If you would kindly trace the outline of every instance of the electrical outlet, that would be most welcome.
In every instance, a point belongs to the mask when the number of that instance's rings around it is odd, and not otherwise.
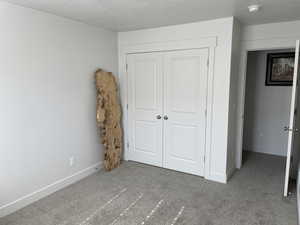
[[[69,159],[69,165],[71,168],[74,164],[74,157],[72,155]]]

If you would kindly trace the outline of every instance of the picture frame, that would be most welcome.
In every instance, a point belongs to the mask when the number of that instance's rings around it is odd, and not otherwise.
[[[267,54],[267,63],[266,78],[265,85],[268,86],[292,86],[293,82],[294,64],[295,57],[295,53],[293,52],[285,52],[283,53],[271,53]]]

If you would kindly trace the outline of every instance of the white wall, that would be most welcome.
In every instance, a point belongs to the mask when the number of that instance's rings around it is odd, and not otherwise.
[[[102,148],[98,137],[95,119],[95,92],[93,72],[99,67],[117,73],[117,34],[109,31],[41,12],[1,2],[0,7],[0,109],[0,216],[15,210],[48,193],[93,171],[95,166],[102,161]],[[74,165],[69,167],[69,156],[74,156]]]
[[[255,25],[244,26],[242,30],[242,41],[254,41],[271,40],[278,39],[276,40],[290,39],[295,40],[299,38],[300,36],[300,30],[298,29],[300,25],[300,20],[295,21],[283,22],[278,23],[274,23]]]
[[[240,47],[241,29],[242,27],[238,20],[235,19],[233,24],[232,31],[232,41],[231,46],[232,56],[231,65],[230,88],[229,104],[228,123],[228,137],[227,168],[227,177],[231,176],[236,168],[236,147],[237,125],[237,119],[236,121],[237,113],[238,89],[239,64],[240,60]]]
[[[119,33],[119,50],[128,46],[138,46],[147,43],[165,43],[169,41],[180,41],[192,39],[198,39],[210,37],[217,37],[217,46],[215,50],[214,68],[213,75],[213,94],[212,98],[208,99],[208,107],[212,107],[210,126],[212,130],[207,130],[207,135],[211,135],[210,142],[206,144],[210,150],[209,156],[207,156],[207,160],[209,160],[209,175],[210,179],[226,182],[227,176],[226,172],[227,162],[227,147],[229,99],[229,91],[231,67],[231,50],[232,34],[233,18],[226,18],[215,20],[172,26],[126,32]],[[125,65],[119,64],[120,73],[122,73]],[[121,59],[123,56],[119,55]]]
[[[248,61],[246,83],[246,88],[244,122],[244,128],[243,149],[245,150],[258,152],[277,155],[286,156],[287,146],[287,133],[283,129],[284,126],[288,126],[289,122],[289,115],[291,92],[291,86],[265,86],[267,62],[267,53],[284,52],[288,52],[291,50],[287,49],[288,50],[274,51],[261,51],[249,52],[248,57]]]

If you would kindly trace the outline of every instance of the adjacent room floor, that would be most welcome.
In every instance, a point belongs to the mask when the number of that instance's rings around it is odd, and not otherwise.
[[[288,199],[282,199],[282,185],[284,177],[284,158],[256,153],[251,153],[247,158],[243,168],[236,172],[228,184],[221,184],[205,180],[199,177],[159,168],[131,162],[125,162],[120,168],[108,173],[102,171],[64,189],[21,210],[0,220],[0,225],[109,225],[132,225],[136,224],[147,225],[173,225],[177,224],[198,225],[297,225],[296,198],[293,196]]]

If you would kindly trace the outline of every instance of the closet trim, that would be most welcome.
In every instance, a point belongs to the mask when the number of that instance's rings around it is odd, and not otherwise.
[[[217,46],[217,37],[204,37],[197,39],[188,39],[178,40],[163,42],[141,43],[132,45],[128,44],[128,45],[119,46],[119,75],[118,80],[120,88],[120,97],[122,106],[122,110],[123,114],[122,119],[124,134],[124,153],[123,157],[127,162],[128,158],[128,154],[129,150],[128,146],[129,142],[128,131],[128,85],[127,62],[126,58],[128,54],[140,53],[159,52],[170,51],[183,50],[194,49],[209,48],[209,58],[207,86],[207,101],[206,126],[205,151],[204,174],[204,178],[209,179],[214,179],[210,173],[211,148],[212,130],[213,108],[213,95],[214,67],[215,49]]]

